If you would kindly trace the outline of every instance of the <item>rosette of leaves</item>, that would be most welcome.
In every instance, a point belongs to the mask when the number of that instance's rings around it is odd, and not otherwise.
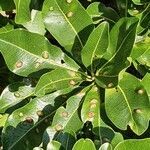
[[[44,149],[51,150],[77,150],[81,149],[98,150],[122,150],[130,148],[135,149],[143,149],[148,150],[150,146],[148,136],[150,112],[150,104],[149,100],[150,94],[149,79],[149,53],[150,55],[148,30],[149,25],[145,23],[149,21],[149,4],[144,1],[113,1],[109,7],[105,4],[93,1],[85,3],[89,7],[85,8],[78,0],[27,0],[23,1],[19,0],[0,2],[1,17],[0,24],[0,62],[0,76],[6,80],[7,86],[2,90],[0,98],[0,112],[1,144],[4,150],[24,150],[29,149],[40,150]],[[133,3],[142,9],[141,15],[135,17],[130,10]],[[132,67],[137,64],[146,66],[146,70],[139,79],[135,73],[131,69],[139,73],[138,66],[134,68]],[[3,84],[2,79],[0,83]],[[141,140],[137,139],[144,138]]]

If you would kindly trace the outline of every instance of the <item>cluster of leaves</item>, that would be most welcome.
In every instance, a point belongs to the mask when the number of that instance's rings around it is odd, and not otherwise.
[[[80,150],[84,149],[91,150],[124,150],[129,149],[136,150],[138,149],[149,150],[150,146],[149,130],[150,108],[150,36],[149,32],[150,26],[150,0],[119,0],[95,2],[96,1],[62,0],[0,0],[0,90],[1,94],[0,99],[0,129],[1,147],[5,150],[41,150],[45,149],[50,150],[56,150],[60,149],[71,150]]]

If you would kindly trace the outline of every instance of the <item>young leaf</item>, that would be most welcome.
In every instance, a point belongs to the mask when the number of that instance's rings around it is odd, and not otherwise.
[[[119,72],[127,66],[126,61],[127,63],[127,58],[130,54],[134,43],[135,37],[136,28],[138,21],[136,18],[122,18],[115,24],[110,33],[110,43],[108,47],[108,49],[104,56],[99,63],[99,68],[96,74],[96,83],[100,86],[104,88],[108,87],[108,88],[116,86],[118,84],[117,79],[118,81],[118,76]]]
[[[106,51],[108,46],[109,40],[109,30],[108,23],[106,22],[101,23],[94,31],[93,31],[89,37],[89,38],[86,44],[82,50],[82,61],[86,67],[92,66],[91,67],[92,73],[94,68],[93,64],[95,60],[102,57]]]
[[[56,39],[66,50],[74,55],[78,55],[79,57],[79,53],[83,47],[87,39],[93,28],[92,23],[92,21],[90,17],[82,6],[79,2],[78,0],[73,0],[70,2],[65,1],[67,0],[45,0],[44,3],[42,13],[43,11],[43,15],[44,21],[45,26],[48,30]]]
[[[78,71],[79,67],[73,60],[66,55],[57,47],[52,45],[44,36],[34,33],[29,32],[25,30],[13,30],[13,31],[2,34],[0,34],[0,49],[3,56],[9,69],[16,74],[23,76],[27,76],[40,70],[45,69],[65,68],[71,70]]]
[[[80,150],[78,149],[82,150],[86,150],[84,149],[89,150],[96,150],[96,149],[93,142],[89,139],[81,139],[77,141],[74,146],[72,150]]]
[[[145,150],[149,150],[150,144],[150,139],[148,138],[144,138],[146,139],[129,139],[122,142],[117,145],[114,150],[125,150],[129,149],[134,150],[143,150],[141,149]]]
[[[148,127],[149,123],[150,109],[150,104],[148,96],[146,91],[140,81],[135,77],[129,74],[125,73],[122,79],[121,79],[117,88],[109,89],[106,90],[106,102],[105,104],[106,112],[109,118],[114,124],[114,125],[120,129],[125,130],[127,129],[127,125],[129,125],[132,130],[138,135],[140,135],[145,132]]]
[[[7,109],[15,105],[23,100],[28,97],[32,96],[34,93],[34,87],[31,87],[31,85],[28,86],[23,84],[24,83],[18,82],[16,83],[14,83],[7,86],[3,91],[0,97],[0,102],[1,106],[0,109],[0,113],[4,113]]]
[[[30,4],[31,0],[22,0],[24,1],[20,0],[14,0],[14,2],[16,7],[16,11],[15,22],[18,24],[26,23],[26,22],[30,21],[31,17],[30,19]]]
[[[49,124],[49,118],[53,118],[52,117],[54,113],[66,100],[66,98],[64,98],[64,96],[68,98],[68,93],[72,91],[72,89],[71,88],[63,90],[59,91],[58,91],[40,98],[36,98],[31,100],[28,104],[23,107],[18,109],[11,114],[8,119],[7,122],[4,127],[3,132],[2,138],[4,149],[10,149],[14,150],[19,149],[26,149],[27,147],[30,149],[40,144],[43,133],[45,129]]]
[[[43,96],[47,93],[54,92],[52,91],[60,90],[65,88],[72,87],[76,85],[79,85],[83,80],[80,74],[79,74],[75,72],[64,69],[57,69],[55,70],[54,70],[50,72],[43,75],[40,79],[37,85],[35,90],[35,94],[38,96]]]

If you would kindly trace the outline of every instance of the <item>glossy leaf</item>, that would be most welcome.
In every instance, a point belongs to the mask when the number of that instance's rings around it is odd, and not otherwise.
[[[66,50],[74,55],[79,57],[79,53],[83,47],[87,39],[93,28],[92,23],[92,21],[90,17],[85,10],[81,5],[78,0],[74,0],[70,2],[68,2],[64,0],[54,0],[48,1],[50,0],[45,0],[43,7],[43,14],[44,22],[45,26],[48,30],[56,39]]]
[[[15,21],[17,24],[21,24],[27,22],[31,20],[30,15],[30,6],[29,8],[31,0],[22,0],[24,1],[20,0],[14,0],[14,1],[16,8],[16,12]]]
[[[69,88],[61,91],[58,91],[40,98],[36,98],[31,100],[28,104],[23,107],[18,109],[11,114],[8,119],[3,130],[3,134],[2,139],[4,147],[4,149],[10,149],[14,150],[19,149],[26,149],[27,146],[30,149],[40,144],[42,136],[44,131],[43,131],[49,124],[49,119],[53,116],[54,112],[67,100],[63,96],[68,97],[67,93],[71,92],[73,90]]]
[[[61,145],[62,144],[57,141],[52,141],[50,142],[49,142],[47,146],[47,150],[60,150],[61,146]]]
[[[142,80],[142,85],[143,83],[144,87],[146,90],[148,94],[150,100],[150,73],[147,73]]]
[[[52,122],[52,125],[47,128],[43,136],[43,141],[44,145],[47,145],[48,142],[54,140],[58,140],[64,147],[72,146],[72,143],[74,143],[75,136],[74,133],[78,131],[81,127],[83,124],[79,117],[78,110],[80,106],[81,101],[86,91],[90,88],[88,87],[82,90],[76,95],[75,96],[71,96],[67,101],[66,109],[62,106],[58,108]],[[69,144],[71,145],[68,145],[66,139],[68,136],[68,140],[72,141],[74,141]],[[63,137],[65,138],[61,138],[60,134],[61,135],[65,136]]]
[[[85,98],[82,106],[81,115],[82,120],[85,124],[86,121],[91,121],[93,126],[93,131],[96,136],[98,136],[97,139],[99,141],[99,145],[100,145],[105,142],[110,142],[112,147],[114,148],[117,144],[123,140],[123,138],[120,133],[115,132],[108,126],[102,121],[100,114],[100,103],[101,101],[99,93],[103,91],[99,91],[97,87],[94,86],[86,93]]]
[[[123,130],[125,130],[127,129],[127,125],[129,125],[132,130],[138,135],[140,135],[145,132],[148,127],[149,122],[150,108],[149,110],[150,106],[149,99],[146,91],[140,81],[135,77],[129,74],[125,73],[122,79],[121,79],[117,88],[109,89],[106,90],[106,102],[105,104],[106,112],[109,118],[114,124],[117,127]]]
[[[80,150],[78,149],[82,150],[86,150],[84,149],[89,150],[96,150],[96,149],[93,142],[89,139],[84,139],[86,140],[83,139],[81,139],[77,141],[74,146],[72,150]]]
[[[45,69],[65,68],[71,70],[76,70],[76,72],[79,68],[79,67],[75,62],[63,53],[60,49],[55,46],[54,46],[43,36],[35,33],[31,33],[25,30],[13,30],[13,31],[2,34],[0,34],[0,49],[4,58],[9,69],[16,74],[23,76],[27,76],[40,70]]]
[[[101,150],[113,150],[111,144],[107,142],[107,143],[102,144],[100,148],[98,149]]]
[[[31,85],[28,85],[28,86],[20,82],[16,82],[18,83],[14,83],[6,87],[3,91],[0,97],[0,102],[1,106],[0,109],[0,113],[4,113],[7,109],[13,106],[14,106],[23,100],[31,96],[33,96],[34,92],[34,87],[31,87]]]
[[[3,33],[13,30],[13,26],[12,25],[8,23],[7,25],[6,25],[1,28],[0,29],[0,34]]]
[[[78,74],[75,72],[64,69],[58,69],[54,70],[50,72],[43,75],[40,79],[35,89],[35,94],[38,96],[43,96],[47,93],[53,92],[54,91],[63,89],[68,87],[72,87],[76,85],[79,85],[83,80],[80,74]],[[61,77],[60,79],[60,75],[61,73]]]
[[[33,148],[33,150],[44,150],[44,149],[40,147],[37,147]]]
[[[106,20],[111,23],[113,23],[113,24],[119,20],[119,16],[115,10],[110,7],[107,7],[103,4],[98,2],[94,2],[90,4],[86,10],[93,20],[94,23],[96,24],[100,22],[101,21]]]
[[[108,46],[109,40],[109,30],[108,23],[106,22],[101,23],[94,31],[93,31],[89,37],[88,41],[87,42],[82,51],[82,61],[86,67],[92,66],[91,67],[92,72],[94,68],[93,64],[95,60],[102,57],[106,51]]]
[[[148,47],[148,48],[137,60],[139,63],[140,61],[140,64],[150,67],[150,47]]]
[[[134,43],[135,37],[136,28],[138,21],[136,18],[122,18],[115,24],[110,33],[110,43],[108,47],[108,49],[106,53],[99,63],[99,68],[96,74],[96,83],[100,86],[104,88],[108,87],[108,88],[116,86],[118,83],[118,76],[119,72],[128,66],[127,63],[127,58],[130,54]]]
[[[78,111],[80,104],[81,100],[85,93],[82,93],[71,97],[67,100],[67,104],[66,109],[63,107],[61,107],[57,110],[55,115],[53,119],[52,126],[56,131],[57,133],[57,131],[61,131],[63,130],[65,132],[69,131],[73,131],[75,132],[79,130],[81,128],[82,124],[78,115]],[[76,123],[77,122],[79,123]]]
[[[126,140],[120,143],[116,146],[114,150],[125,150],[129,149],[136,150],[141,150],[141,149],[145,150],[149,150],[150,144],[150,139],[148,138],[144,138],[146,139],[132,139]]]
[[[1,115],[0,113],[0,128],[4,126],[5,126],[5,124],[9,115],[7,114]]]
[[[81,117],[83,122],[85,123],[87,121],[91,121],[93,125],[93,129],[94,127],[96,131],[95,133],[101,138],[101,134],[99,129],[100,129],[101,124],[100,115],[100,97],[98,92],[98,88],[95,86],[91,88],[87,93],[84,100],[81,112]]]
[[[140,21],[140,25],[145,28],[149,28],[150,24],[150,4],[149,4],[146,9],[145,9],[143,13]]]
[[[145,57],[149,58],[143,53],[148,53],[149,50],[150,52],[149,44],[150,46],[150,38],[146,36],[137,36],[136,38],[136,42],[135,43],[132,51],[131,56],[133,60],[139,59],[139,57],[141,57],[140,60],[142,57],[142,55],[145,55]]]
[[[28,28],[28,31],[35,33],[40,33],[38,34],[44,35],[46,31],[45,32],[45,27],[42,19],[42,15],[41,11],[35,10],[33,9],[31,12],[31,21],[28,22],[23,24],[23,25],[27,30]]]

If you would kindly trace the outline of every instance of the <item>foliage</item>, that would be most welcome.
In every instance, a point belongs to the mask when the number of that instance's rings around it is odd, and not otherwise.
[[[104,1],[98,2],[94,0],[83,1],[75,0],[1,0],[0,3],[0,100],[0,146],[5,150],[41,150],[45,149],[50,150],[80,150],[84,149],[91,150],[123,150],[130,149],[149,150],[150,146],[149,127],[150,113],[150,35],[149,31],[150,27],[150,0],[120,0]]]

